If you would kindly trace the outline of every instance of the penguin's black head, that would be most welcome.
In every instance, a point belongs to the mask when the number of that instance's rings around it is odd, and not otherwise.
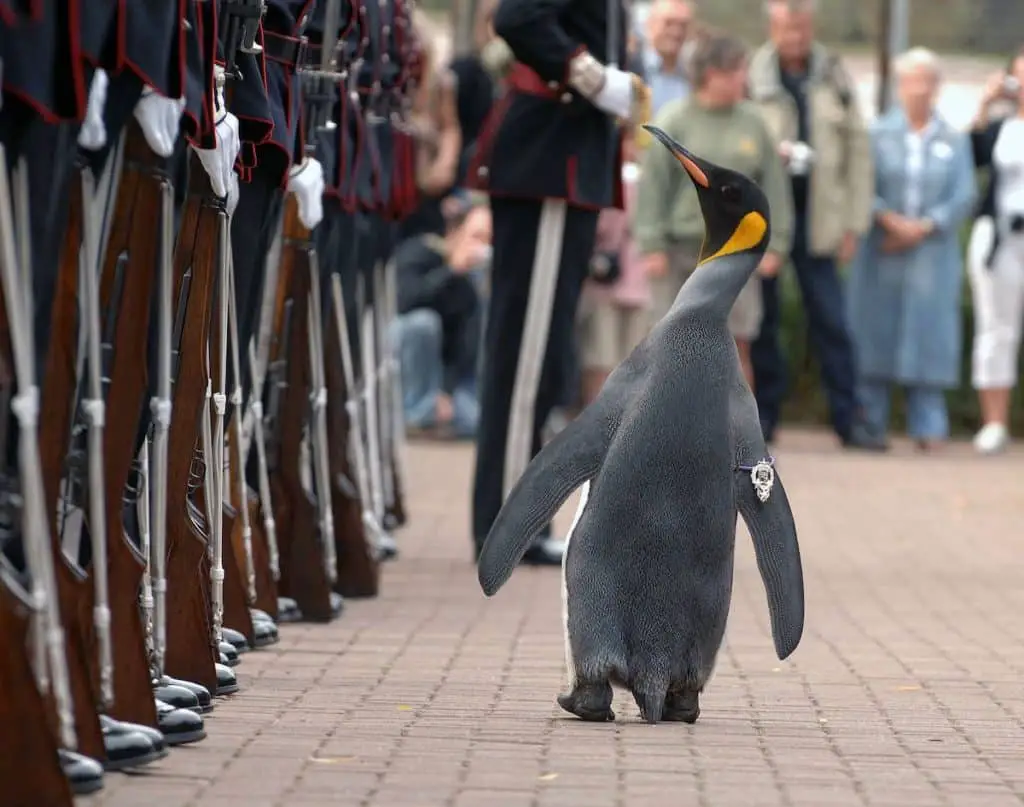
[[[684,168],[696,189],[705,224],[706,232],[698,265],[726,255],[745,252],[762,252],[770,235],[769,203],[757,184],[742,174],[710,163],[695,156],[659,128],[645,124],[644,127],[667,148]]]

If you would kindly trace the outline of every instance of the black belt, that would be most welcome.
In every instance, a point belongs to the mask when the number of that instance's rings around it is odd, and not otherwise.
[[[294,70],[299,64],[304,52],[305,44],[304,39],[279,34],[264,30],[264,38],[263,47],[266,58],[286,66]]]

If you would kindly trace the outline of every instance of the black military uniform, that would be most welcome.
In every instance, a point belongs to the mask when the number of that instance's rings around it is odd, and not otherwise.
[[[243,398],[247,398],[250,391],[250,369],[245,352],[256,327],[266,272],[266,258],[279,223],[291,165],[302,160],[301,146],[296,147],[300,127],[301,97],[297,69],[305,56],[302,41],[303,29],[313,5],[313,0],[270,0],[262,24],[263,63],[256,84],[265,83],[264,104],[273,126],[268,138],[242,149],[252,149],[254,158],[252,165],[243,170],[239,190],[239,200],[232,221],[232,249],[234,262]],[[233,100],[232,112],[238,115],[238,95]]]
[[[517,59],[507,78],[508,92],[495,106],[481,134],[469,176],[470,184],[491,194],[494,252],[480,391],[481,412],[473,502],[473,535],[478,552],[509,490],[541,446],[541,430],[565,384],[566,355],[572,348],[575,311],[593,250],[599,209],[621,204],[621,141],[614,121],[568,85],[570,61],[586,50],[603,63],[609,55],[608,1],[600,0],[572,3],[565,0],[502,0],[494,17],[495,32],[507,42]],[[526,562],[559,563],[562,547],[543,539],[527,551]],[[625,40],[620,36],[617,63],[625,62]],[[620,10],[617,31],[625,31],[625,14]],[[538,249],[539,234],[546,242]]]

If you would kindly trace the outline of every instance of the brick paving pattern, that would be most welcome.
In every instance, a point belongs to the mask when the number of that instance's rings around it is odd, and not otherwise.
[[[521,569],[493,601],[482,598],[469,559],[466,507],[472,451],[465,447],[414,445],[409,456],[412,525],[400,535],[403,555],[387,569],[382,598],[349,604],[344,617],[332,625],[282,626],[279,646],[245,655],[237,670],[243,692],[220,702],[207,720],[208,740],[176,751],[142,775],[109,775],[105,792],[80,802],[91,807],[370,807],[710,807],[955,805],[993,807],[1024,804],[1024,596],[1020,544],[1024,507],[1021,449],[995,459],[977,459],[964,444],[929,458],[904,445],[885,457],[842,454],[825,435],[786,434],[775,450],[798,521],[805,565],[808,617],[803,643],[788,663],[779,663],[772,652],[764,593],[744,530],[738,540],[734,601],[727,637],[697,725],[643,725],[629,694],[616,693],[616,724],[586,725],[562,713],[553,701],[564,679],[558,572]],[[566,507],[558,521],[566,528],[573,512]]]

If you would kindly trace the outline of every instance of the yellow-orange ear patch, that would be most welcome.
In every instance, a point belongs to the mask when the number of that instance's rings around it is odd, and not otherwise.
[[[698,265],[706,263],[716,258],[752,249],[758,245],[763,239],[768,227],[766,219],[759,212],[753,211],[743,217],[730,237],[715,253],[702,259]]]

